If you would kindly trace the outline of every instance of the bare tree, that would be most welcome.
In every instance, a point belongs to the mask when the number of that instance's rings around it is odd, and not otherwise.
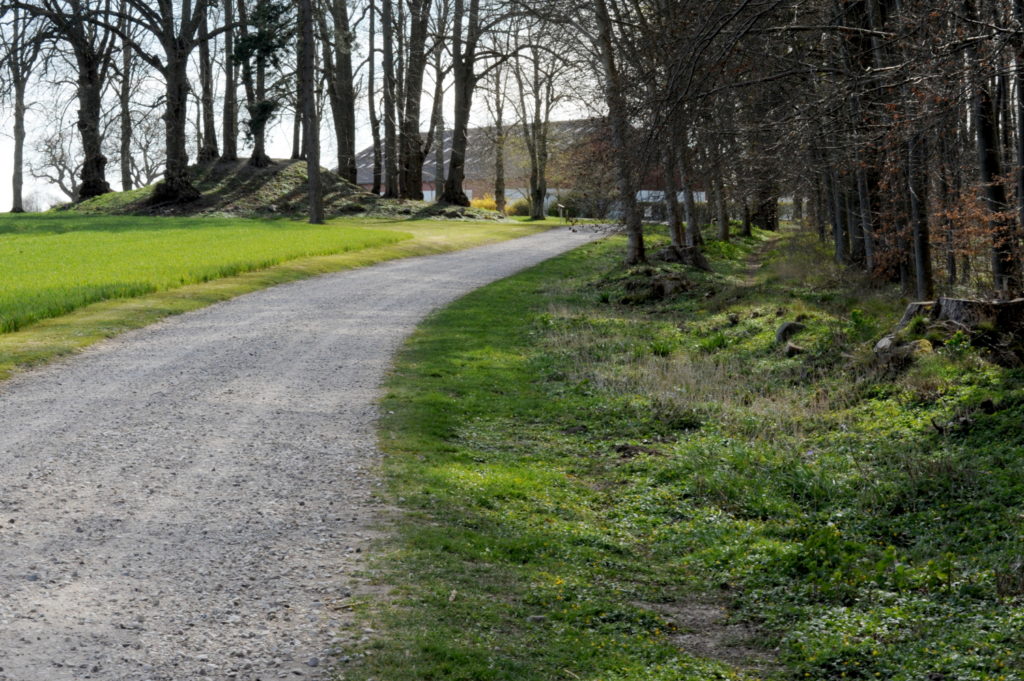
[[[33,178],[44,181],[55,186],[71,201],[80,201],[82,163],[79,151],[75,144],[75,139],[70,126],[59,121],[48,131],[44,132],[37,137],[33,145],[34,157],[28,164],[29,172]]]
[[[212,161],[219,156],[214,106],[213,67],[211,53],[211,41],[209,27],[209,12],[210,6],[200,2],[203,8],[199,21],[198,37],[199,57],[200,105],[202,120],[202,143],[198,152],[198,161],[204,163]]]
[[[110,186],[106,179],[107,159],[102,152],[103,140],[100,122],[103,90],[111,68],[118,41],[109,26],[96,24],[93,20],[99,17],[107,17],[114,13],[113,0],[35,0],[31,3],[14,0],[9,4],[46,22],[50,29],[70,50],[76,67],[77,98],[79,107],[77,125],[84,157],[81,166],[81,181],[76,194],[79,200],[109,192]]]
[[[23,185],[26,103],[26,91],[30,77],[39,59],[46,36],[42,21],[17,7],[8,9],[0,19],[0,95],[12,105],[14,120],[13,132],[14,146],[12,185],[12,214],[26,211],[23,204]]]
[[[531,218],[535,220],[545,220],[548,189],[547,169],[549,158],[550,128],[551,118],[555,107],[570,88],[563,78],[569,71],[570,65],[557,46],[558,41],[553,34],[542,25],[533,22],[519,28],[510,65],[518,96],[513,102],[521,128],[530,163],[529,194]]]
[[[354,82],[353,57],[355,38],[352,30],[347,0],[323,0],[322,7],[318,14],[320,30],[324,75],[327,85],[327,96],[332,110],[338,157],[338,173],[347,180],[354,183],[357,179],[355,142],[355,110],[356,90]]]

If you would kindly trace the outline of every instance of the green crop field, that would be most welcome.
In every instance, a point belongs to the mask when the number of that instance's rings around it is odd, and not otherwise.
[[[101,300],[130,297],[264,268],[292,259],[345,252],[395,243],[412,237],[406,233],[353,226],[352,221],[336,221],[318,226],[292,221],[213,218],[91,217],[45,214],[0,217],[0,333],[12,332],[35,321],[60,315]]]

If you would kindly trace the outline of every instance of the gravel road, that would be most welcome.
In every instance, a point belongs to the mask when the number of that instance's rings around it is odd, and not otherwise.
[[[259,679],[329,679],[332,666],[345,663],[353,635],[337,633],[350,619],[346,597],[365,589],[360,577],[365,549],[386,510],[380,498],[374,428],[379,385],[397,347],[428,312],[478,287],[599,237],[596,233],[557,231],[441,256],[402,260],[276,287],[172,319],[101,344],[80,355],[0,384],[0,681]]]

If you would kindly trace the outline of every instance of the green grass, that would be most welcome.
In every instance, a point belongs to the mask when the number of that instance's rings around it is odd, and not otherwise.
[[[890,290],[873,290],[828,263],[813,240],[800,235],[774,241],[759,239],[713,245],[715,274],[687,273],[687,292],[643,301],[636,280],[679,273],[674,267],[624,273],[616,264],[624,245],[618,238],[591,246],[475,293],[431,318],[409,342],[390,381],[381,436],[394,500],[405,511],[379,578],[395,587],[392,599],[365,612],[382,634],[342,676],[347,679],[551,679],[695,681],[714,678],[1019,680],[1024,677],[1024,372],[991,366],[980,351],[957,340],[906,367],[881,367],[870,357],[871,342],[898,319],[902,301]],[[732,621],[750,625],[753,640],[729,644],[727,623],[697,623],[686,614],[709,602],[726,607]],[[807,352],[789,359],[773,339],[779,324],[799,317],[807,328],[793,339]],[[747,257],[763,249],[767,266],[751,277]]]
[[[0,333],[10,332],[41,319],[58,316],[100,300],[131,297],[270,267],[286,260],[358,250],[413,238],[409,234],[333,224],[315,226],[300,222],[202,218],[198,219],[150,218],[81,218],[65,214],[0,218],[0,262],[5,276],[0,281]]]
[[[394,258],[440,253],[535,233],[541,229],[512,223],[480,223],[467,221],[335,219],[325,226],[310,226],[300,222],[205,218],[87,217],[57,213],[42,216],[0,217],[0,262],[4,272],[0,284],[0,318],[6,333],[0,333],[0,380],[21,367],[36,365],[133,328],[144,326],[171,314],[176,314],[269,286],[342,269],[364,266]]]

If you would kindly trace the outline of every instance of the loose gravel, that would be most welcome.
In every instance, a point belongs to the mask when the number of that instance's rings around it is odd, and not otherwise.
[[[447,255],[402,260],[272,288],[178,317],[96,346],[72,359],[18,376],[0,386],[0,681],[256,679],[325,679],[352,654],[352,634],[338,633],[351,621],[350,596],[366,592],[364,556],[386,510],[380,493],[374,428],[379,387],[396,348],[426,314],[473,289],[599,237],[600,230],[561,230]]]

